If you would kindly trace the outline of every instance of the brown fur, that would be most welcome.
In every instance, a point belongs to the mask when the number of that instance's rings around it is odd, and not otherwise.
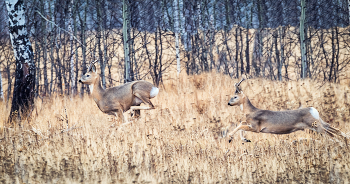
[[[320,133],[325,133],[333,137],[334,134],[339,135],[344,135],[339,130],[332,127],[327,123],[322,120],[319,116],[317,110],[311,107],[305,108],[300,108],[296,110],[278,111],[263,110],[259,109],[252,105],[249,99],[243,93],[239,88],[239,84],[236,84],[236,92],[234,97],[232,97],[228,103],[228,105],[233,106],[237,105],[241,107],[245,115],[246,113],[246,123],[249,125],[243,125],[241,124],[236,128],[229,134],[230,142],[233,134],[239,130],[248,131],[259,133],[260,132],[264,133],[279,134],[288,134],[300,130],[310,129],[316,131]],[[318,115],[318,119],[314,117],[311,113],[311,111]],[[250,141],[244,138],[242,133],[241,138],[243,141],[250,142]]]
[[[143,80],[130,82],[125,84],[105,89],[101,85],[100,78],[97,73],[94,65],[89,69],[87,73],[83,75],[79,81],[85,84],[89,85],[92,97],[101,111],[107,114],[112,115],[118,116],[124,120],[124,122],[128,122],[122,113],[130,109],[135,110],[141,110],[154,109],[154,106],[150,100],[150,93],[154,85],[149,82]],[[142,103],[148,104],[148,107],[142,107],[138,106]]]

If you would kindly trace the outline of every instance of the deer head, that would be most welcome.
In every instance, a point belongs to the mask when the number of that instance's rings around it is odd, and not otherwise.
[[[236,89],[234,97],[232,97],[228,103],[228,105],[233,106],[242,104],[245,96],[239,86],[240,86],[241,82],[245,80],[243,77],[240,82],[235,84]]]
[[[94,65],[97,61],[98,60],[91,62],[88,68],[86,73],[80,78],[79,82],[84,83],[82,84],[87,84],[89,85],[94,83],[98,77],[98,76],[95,65]]]

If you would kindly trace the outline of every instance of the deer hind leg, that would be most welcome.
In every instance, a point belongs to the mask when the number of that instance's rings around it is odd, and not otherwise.
[[[313,128],[315,128],[318,133],[325,133],[330,136],[333,137],[336,135],[340,136],[344,136],[344,132],[343,134],[339,129],[333,127],[329,124],[325,122],[321,119],[317,121],[316,121],[312,124]]]
[[[150,99],[142,97],[139,93],[134,93],[135,96],[141,100],[142,100],[142,102],[148,105],[148,107],[136,106],[131,106],[130,109],[133,110],[145,110],[154,109],[154,106],[150,100]]]
[[[141,115],[141,111],[139,110],[133,110],[135,111],[132,110],[131,116],[134,118],[139,118]],[[141,105],[137,105],[135,106],[139,106]]]

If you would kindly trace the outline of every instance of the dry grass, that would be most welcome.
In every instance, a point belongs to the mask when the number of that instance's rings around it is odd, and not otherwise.
[[[182,76],[178,79],[167,80],[159,95],[153,101],[157,108],[150,111],[142,111],[140,119],[133,119],[133,123],[122,127],[117,126],[109,121],[109,116],[102,113],[90,97],[69,99],[65,97],[58,97],[36,101],[37,106],[33,113],[33,119],[30,124],[23,122],[24,128],[3,128],[4,122],[0,122],[1,129],[0,154],[0,183],[99,183],[174,183],[235,183],[350,183],[350,155],[349,148],[343,140],[337,140],[307,131],[283,135],[247,133],[247,136],[253,143],[242,143],[236,133],[233,143],[229,144],[227,140],[222,137],[226,129],[231,129],[245,119],[238,107],[231,107],[226,104],[233,93],[235,80],[219,74],[211,73],[192,77]],[[258,79],[253,79],[242,83],[242,88],[253,103],[260,108],[273,110],[292,109],[298,108],[300,103],[304,106],[315,106],[319,111],[323,119],[328,121],[346,133],[350,131],[349,120],[349,87],[332,84],[327,84],[321,87],[317,84],[309,81],[299,82],[274,82]],[[1,117],[7,116],[8,109],[1,103],[0,112]],[[78,128],[61,134],[68,121],[69,126]]]

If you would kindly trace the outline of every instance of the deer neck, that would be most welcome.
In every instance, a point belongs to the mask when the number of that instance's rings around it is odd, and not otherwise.
[[[245,97],[244,101],[241,105],[240,103],[240,107],[244,114],[248,114],[257,110],[259,109],[252,105],[252,104],[248,98],[246,97]]]
[[[102,99],[102,96],[105,90],[105,89],[102,88],[100,80],[100,77],[98,77],[96,81],[95,79],[95,82],[89,85],[89,87],[91,94],[93,98],[96,103],[101,99]]]

